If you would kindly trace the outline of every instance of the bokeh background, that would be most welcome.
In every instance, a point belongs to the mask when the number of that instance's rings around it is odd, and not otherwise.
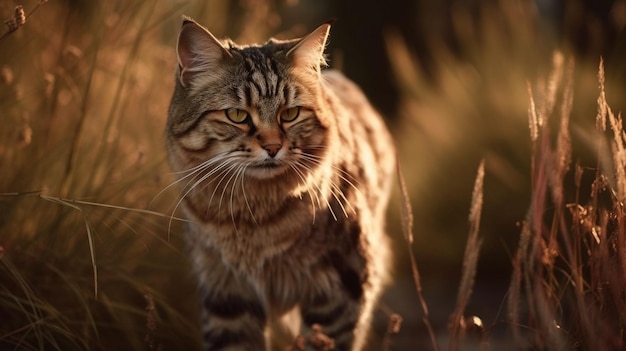
[[[511,278],[513,256],[530,203],[532,146],[528,119],[529,87],[547,82],[555,62],[574,62],[573,104],[570,122],[574,162],[592,170],[599,162],[593,141],[599,91],[597,74],[601,57],[605,65],[607,101],[615,111],[624,111],[626,100],[626,1],[558,0],[424,0],[364,1],[274,0],[207,1],[163,0],[103,1],[69,0],[1,0],[0,17],[14,20],[16,5],[23,5],[26,23],[0,39],[0,333],[0,349],[183,350],[198,349],[194,288],[182,247],[181,224],[174,209],[177,194],[168,186],[173,181],[165,160],[163,132],[174,76],[176,39],[183,14],[193,17],[218,37],[229,37],[240,43],[262,43],[270,37],[289,38],[301,36],[331,18],[335,18],[327,51],[330,64],[358,83],[385,118],[394,135],[413,208],[415,241],[409,246],[402,235],[399,195],[390,204],[389,229],[395,252],[394,281],[377,312],[370,350],[434,349],[426,330],[407,255],[410,249],[416,256],[431,322],[442,347],[448,346],[448,322],[455,305],[462,268],[473,182],[481,160],[485,161],[484,199],[480,235],[483,240],[472,297],[465,313],[481,318],[489,349],[496,350],[511,346],[505,299]],[[403,319],[401,331],[385,341],[389,313],[398,313]],[[565,201],[574,201],[573,181]]]

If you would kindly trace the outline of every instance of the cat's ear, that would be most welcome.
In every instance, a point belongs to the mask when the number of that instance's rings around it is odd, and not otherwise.
[[[177,53],[179,69],[179,80],[182,85],[186,87],[196,74],[217,68],[224,60],[232,56],[230,52],[207,30],[192,19],[185,17],[182,24],[177,43]]]
[[[317,72],[321,72],[321,67],[326,66],[326,61],[324,51],[330,31],[331,24],[328,22],[321,25],[311,33],[301,39],[293,48],[288,51],[287,56],[292,59],[294,66],[305,67],[315,70]]]

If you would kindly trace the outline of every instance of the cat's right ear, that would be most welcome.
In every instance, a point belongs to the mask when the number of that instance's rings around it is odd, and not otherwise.
[[[287,57],[292,58],[294,66],[303,67],[319,74],[321,71],[321,67],[326,66],[326,61],[324,55],[325,48],[328,38],[332,21],[332,20],[321,25],[312,32],[303,38],[292,48],[287,53]]]
[[[198,73],[210,71],[217,68],[223,60],[232,57],[231,53],[207,30],[196,22],[188,17],[184,17],[181,30],[177,42],[178,76],[179,80],[183,87],[187,87]]]

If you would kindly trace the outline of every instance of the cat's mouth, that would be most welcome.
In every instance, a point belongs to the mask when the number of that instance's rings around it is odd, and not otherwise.
[[[254,165],[255,167],[260,168],[264,168],[268,169],[279,168],[285,165],[281,162],[277,160],[273,159],[266,159]]]
[[[267,159],[253,164],[248,167],[248,174],[261,179],[271,178],[278,175],[283,173],[287,168],[285,163],[272,159]]]

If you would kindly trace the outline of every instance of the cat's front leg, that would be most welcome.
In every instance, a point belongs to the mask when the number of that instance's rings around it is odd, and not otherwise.
[[[351,254],[331,252],[324,260],[320,274],[327,275],[324,280],[332,282],[329,290],[319,292],[306,301],[301,303],[301,310],[303,326],[302,334],[307,340],[307,350],[316,350],[325,349],[320,343],[329,342],[335,347],[331,350],[342,351],[356,351],[361,349],[368,330],[372,303],[370,296],[364,289],[367,282],[367,276],[364,272],[364,266],[358,267],[351,266],[347,261],[361,261],[360,259],[354,260],[346,259],[346,256],[358,255],[355,251]]]
[[[254,300],[248,300],[244,297],[226,293],[219,293],[203,298],[203,336],[204,350],[242,350],[258,351],[265,350],[264,332],[266,320],[265,312],[259,302]]]
[[[210,351],[225,350],[262,351],[266,349],[264,334],[267,321],[267,315],[266,308],[248,283],[231,273],[216,272],[220,269],[227,270],[222,267],[212,267],[211,282],[202,288],[202,326],[204,350]]]

